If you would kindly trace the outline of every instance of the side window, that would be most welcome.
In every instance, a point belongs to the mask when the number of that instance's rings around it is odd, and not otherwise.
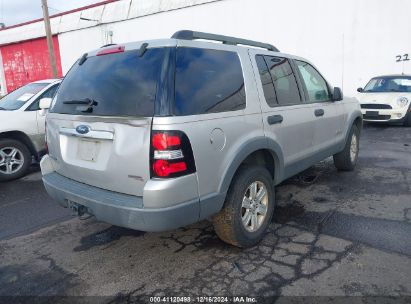
[[[40,110],[39,103],[42,98],[53,98],[59,86],[59,84],[55,85],[46,90],[43,94],[38,97],[35,102],[34,102],[26,109],[29,111],[35,111]]]
[[[328,86],[325,80],[319,73],[316,69],[309,64],[305,62],[296,60],[296,64],[301,75],[307,91],[310,102],[319,102],[330,101],[331,98]]]
[[[257,65],[259,70],[260,78],[261,80],[264,93],[267,104],[271,107],[278,105],[274,88],[273,82],[266,63],[263,56],[261,55],[257,55],[256,58]]]
[[[240,61],[238,55],[234,52],[207,49],[195,48],[177,47],[176,64],[175,89],[175,99],[174,114],[179,116],[223,112],[239,110],[244,109],[246,105],[246,100],[243,73]]]
[[[301,98],[296,79],[290,64],[288,60],[284,58],[268,56],[264,56],[267,65],[271,75],[274,85],[275,90],[277,97],[278,103],[281,105],[287,105],[296,104],[301,102]]]

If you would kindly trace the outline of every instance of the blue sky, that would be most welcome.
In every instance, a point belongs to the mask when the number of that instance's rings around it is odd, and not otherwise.
[[[6,26],[10,26],[16,24],[28,21],[42,17],[41,0],[0,0],[0,22],[5,23]],[[94,3],[100,2],[102,0],[48,0],[49,10],[50,15],[58,13]]]

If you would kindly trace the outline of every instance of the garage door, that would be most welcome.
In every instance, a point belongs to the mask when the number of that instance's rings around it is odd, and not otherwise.
[[[0,47],[2,57],[7,90],[9,92],[23,85],[33,81],[52,78],[52,74],[51,69],[47,44],[46,37],[37,39],[21,42]],[[53,41],[58,73],[60,78],[62,75],[61,62],[60,58],[59,45],[57,36],[53,36]]]

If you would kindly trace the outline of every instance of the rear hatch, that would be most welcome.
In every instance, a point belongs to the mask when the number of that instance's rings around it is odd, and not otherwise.
[[[88,57],[85,61],[81,59],[72,67],[62,83],[47,117],[47,138],[50,157],[55,159],[55,170],[65,177],[100,188],[132,195],[142,196],[145,182],[150,178],[150,138],[152,118],[154,114],[159,90],[164,60],[167,56],[169,48],[151,48],[141,53],[141,49],[127,50],[123,47],[115,46]]]

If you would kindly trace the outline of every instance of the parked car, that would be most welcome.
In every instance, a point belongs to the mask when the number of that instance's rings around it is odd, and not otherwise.
[[[261,239],[272,218],[275,202],[273,186],[333,154],[336,168],[343,170],[353,170],[357,161],[362,118],[359,104],[356,99],[344,98],[340,89],[331,87],[314,66],[305,59],[281,53],[272,45],[224,36],[180,30],[171,39],[147,41],[106,47],[85,54],[72,68],[63,81],[47,116],[47,137],[49,153],[41,162],[44,184],[49,194],[62,205],[78,211],[79,215],[90,213],[100,220],[116,225],[144,231],[164,231],[211,218],[218,236],[224,241],[239,247],[253,246]],[[197,39],[219,41],[224,43],[204,42]]]
[[[53,97],[61,81],[58,79],[49,79],[30,83],[17,89],[9,94],[0,99],[0,181],[6,181],[18,178],[24,175],[32,163],[33,158],[38,161],[45,151],[45,130],[44,126],[45,122],[45,117],[39,106],[40,99]]]
[[[358,98],[360,102],[364,121],[375,122],[383,122],[404,124],[406,126],[411,126],[411,75],[386,75],[372,78],[364,88],[358,88],[359,95]]]

